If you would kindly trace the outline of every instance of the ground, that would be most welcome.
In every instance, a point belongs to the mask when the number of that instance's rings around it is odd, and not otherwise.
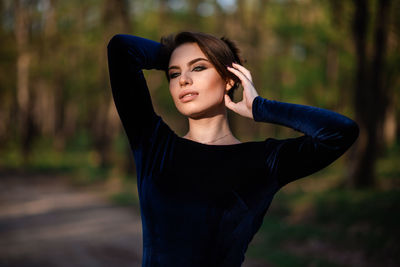
[[[0,266],[126,266],[140,266],[141,258],[141,227],[140,216],[130,208],[120,207],[110,204],[100,187],[78,188],[70,185],[67,179],[60,177],[50,177],[27,175],[9,175],[0,179]]]

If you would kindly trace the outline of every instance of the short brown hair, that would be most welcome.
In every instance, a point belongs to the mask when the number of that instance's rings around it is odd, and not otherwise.
[[[237,89],[240,84],[239,78],[228,70],[227,70],[226,66],[232,66],[233,61],[234,62],[242,65],[242,60],[240,56],[240,50],[233,41],[225,37],[218,38],[212,35],[200,32],[183,31],[175,35],[173,34],[167,36],[163,36],[160,41],[167,56],[168,60],[175,49],[179,46],[186,43],[197,43],[199,47],[216,69],[220,75],[227,83],[230,78],[234,81],[234,84],[227,94],[233,99],[234,90]],[[168,69],[166,71],[167,80],[169,81]]]

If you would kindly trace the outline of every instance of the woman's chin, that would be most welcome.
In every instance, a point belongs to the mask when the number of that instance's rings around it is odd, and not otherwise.
[[[182,114],[187,117],[193,119],[199,119],[203,118],[212,117],[219,115],[223,113],[221,109],[206,108],[206,109],[190,109],[181,110],[181,114]]]
[[[202,117],[203,117],[204,111],[205,110],[184,110],[186,111],[181,111],[181,114],[185,116],[186,117],[194,119],[198,119]]]

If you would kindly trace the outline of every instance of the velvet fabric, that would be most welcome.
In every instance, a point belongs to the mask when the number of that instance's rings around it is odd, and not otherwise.
[[[109,73],[114,101],[131,146],[137,170],[137,183],[140,201],[143,235],[143,255],[142,266],[174,266],[226,266],[233,267],[242,265],[249,242],[260,227],[267,210],[276,192],[285,184],[313,173],[327,166],[343,154],[358,137],[358,126],[351,119],[331,111],[314,107],[269,100],[259,96],[254,99],[252,109],[254,120],[258,122],[279,124],[303,133],[300,137],[280,140],[272,138],[230,145],[207,145],[179,137],[154,111],[142,69],[152,69],[165,70],[169,60],[163,55],[160,43],[140,37],[128,35],[115,35],[108,44]]]

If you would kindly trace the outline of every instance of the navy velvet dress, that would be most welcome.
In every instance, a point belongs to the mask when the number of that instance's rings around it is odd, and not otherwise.
[[[161,54],[160,43],[140,37],[128,35],[115,35],[108,44],[109,71],[114,101],[130,143],[137,169],[137,183],[140,201],[143,235],[143,257],[142,266],[185,266],[225,266],[234,267],[242,264],[249,243],[262,224],[263,218],[274,196],[281,187],[290,182],[313,173],[327,166],[343,154],[352,144],[358,136],[358,127],[351,119],[331,111],[314,107],[268,100],[259,96],[254,99],[252,112],[255,121],[283,125],[303,133],[302,137],[280,140],[270,138],[260,141],[255,141],[229,145],[207,145],[179,137],[154,111],[142,69],[152,69],[165,70],[169,61]]]

